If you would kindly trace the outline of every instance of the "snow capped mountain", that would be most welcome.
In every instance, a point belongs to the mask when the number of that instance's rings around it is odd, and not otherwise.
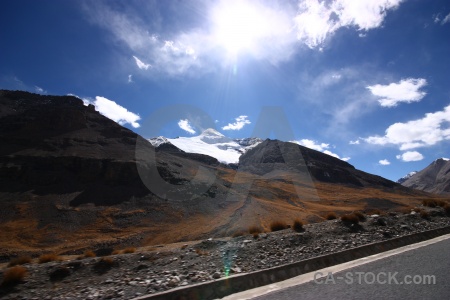
[[[399,182],[400,184],[404,182],[410,178],[417,173],[417,171],[413,171],[409,173],[398,180],[397,179],[398,184]]]
[[[168,139],[162,136],[157,137],[151,138],[149,140],[151,144],[155,147],[159,147],[161,144],[170,143]]]
[[[168,139],[164,137],[159,137],[148,139],[153,146],[158,147],[163,144],[170,143],[180,149],[188,153],[196,153],[208,155],[215,158],[219,161],[227,164],[239,162],[239,157],[247,151],[262,142],[262,139],[254,138],[232,139],[213,129],[209,128],[202,132],[200,135],[192,137],[180,137],[173,139]]]

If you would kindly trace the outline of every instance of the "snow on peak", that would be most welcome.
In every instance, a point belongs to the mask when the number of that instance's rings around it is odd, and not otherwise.
[[[417,171],[413,171],[409,173],[401,178],[397,181],[398,183],[402,183],[410,178],[414,175],[418,173]]]
[[[211,128],[204,130],[198,137],[201,140],[206,143],[211,144],[223,143],[227,143],[232,141],[233,140],[227,137],[226,137],[221,133]]]
[[[157,136],[159,137],[156,137],[148,139],[148,140],[154,147],[158,147],[163,144],[168,143],[170,143],[168,139],[162,136]]]
[[[442,157],[441,159],[445,161],[449,161],[450,159],[448,158],[446,158]]]
[[[157,147],[165,143],[170,143],[176,147],[188,153],[195,153],[208,155],[215,158],[219,161],[227,164],[232,163],[238,163],[241,155],[250,149],[262,142],[262,140],[258,138],[232,139],[215,130],[216,129],[209,128],[202,132],[200,135],[192,137],[180,137],[172,139],[168,139],[163,137],[158,137],[149,139],[153,146]]]

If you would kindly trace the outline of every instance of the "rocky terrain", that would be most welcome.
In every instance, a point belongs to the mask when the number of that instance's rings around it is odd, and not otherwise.
[[[168,290],[176,287],[189,285],[290,263],[313,257],[417,232],[450,226],[450,218],[441,207],[429,208],[419,207],[409,212],[391,212],[386,214],[366,215],[364,220],[356,224],[346,223],[338,219],[303,226],[303,230],[296,232],[290,229],[274,232],[226,238],[212,239],[167,245],[159,245],[149,248],[141,248],[134,253],[88,258],[64,257],[63,261],[38,264],[34,262],[23,266],[29,271],[20,284],[0,287],[0,296],[4,299],[129,299],[139,296]],[[5,263],[0,274],[7,271]]]
[[[446,195],[450,195],[450,159],[441,158],[436,160],[424,169],[418,172],[413,172],[404,180],[398,181],[404,186],[415,189],[432,193],[442,194]]]
[[[0,90],[0,240],[0,264],[18,256],[29,255],[34,257],[50,252],[66,255],[81,254],[88,249],[143,247],[211,238],[228,237],[254,226],[270,232],[270,224],[275,220],[301,220],[308,223],[322,222],[329,211],[340,215],[357,210],[369,214],[377,210],[408,209],[427,199],[446,199],[440,196],[408,188],[380,177],[360,171],[348,163],[320,152],[294,144],[269,139],[255,144],[255,139],[234,141],[247,149],[239,158],[239,164],[227,165],[208,155],[184,152],[173,145],[155,148],[150,142],[97,112],[93,106],[85,106],[82,100],[71,96],[53,96]],[[221,139],[218,135],[204,134],[202,138]]]

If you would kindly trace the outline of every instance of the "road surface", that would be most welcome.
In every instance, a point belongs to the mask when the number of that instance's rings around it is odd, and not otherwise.
[[[431,244],[422,243],[411,250],[402,250],[395,254],[389,254],[385,257],[378,257],[376,260],[349,268],[332,270],[333,267],[299,276],[299,284],[295,284],[295,278],[288,280],[290,287],[282,288],[283,284],[279,285],[275,284],[229,296],[224,299],[282,300],[303,299],[311,300],[322,299],[450,299],[450,238],[446,236]]]

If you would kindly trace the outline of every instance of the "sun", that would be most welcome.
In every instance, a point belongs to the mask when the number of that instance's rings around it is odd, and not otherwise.
[[[254,4],[249,3],[245,1],[232,1],[224,1],[215,8],[212,13],[213,33],[213,39],[216,44],[224,48],[227,53],[234,55],[247,51],[252,52],[258,46],[258,42],[260,42],[270,30],[268,21],[264,16],[264,12],[261,8]]]

